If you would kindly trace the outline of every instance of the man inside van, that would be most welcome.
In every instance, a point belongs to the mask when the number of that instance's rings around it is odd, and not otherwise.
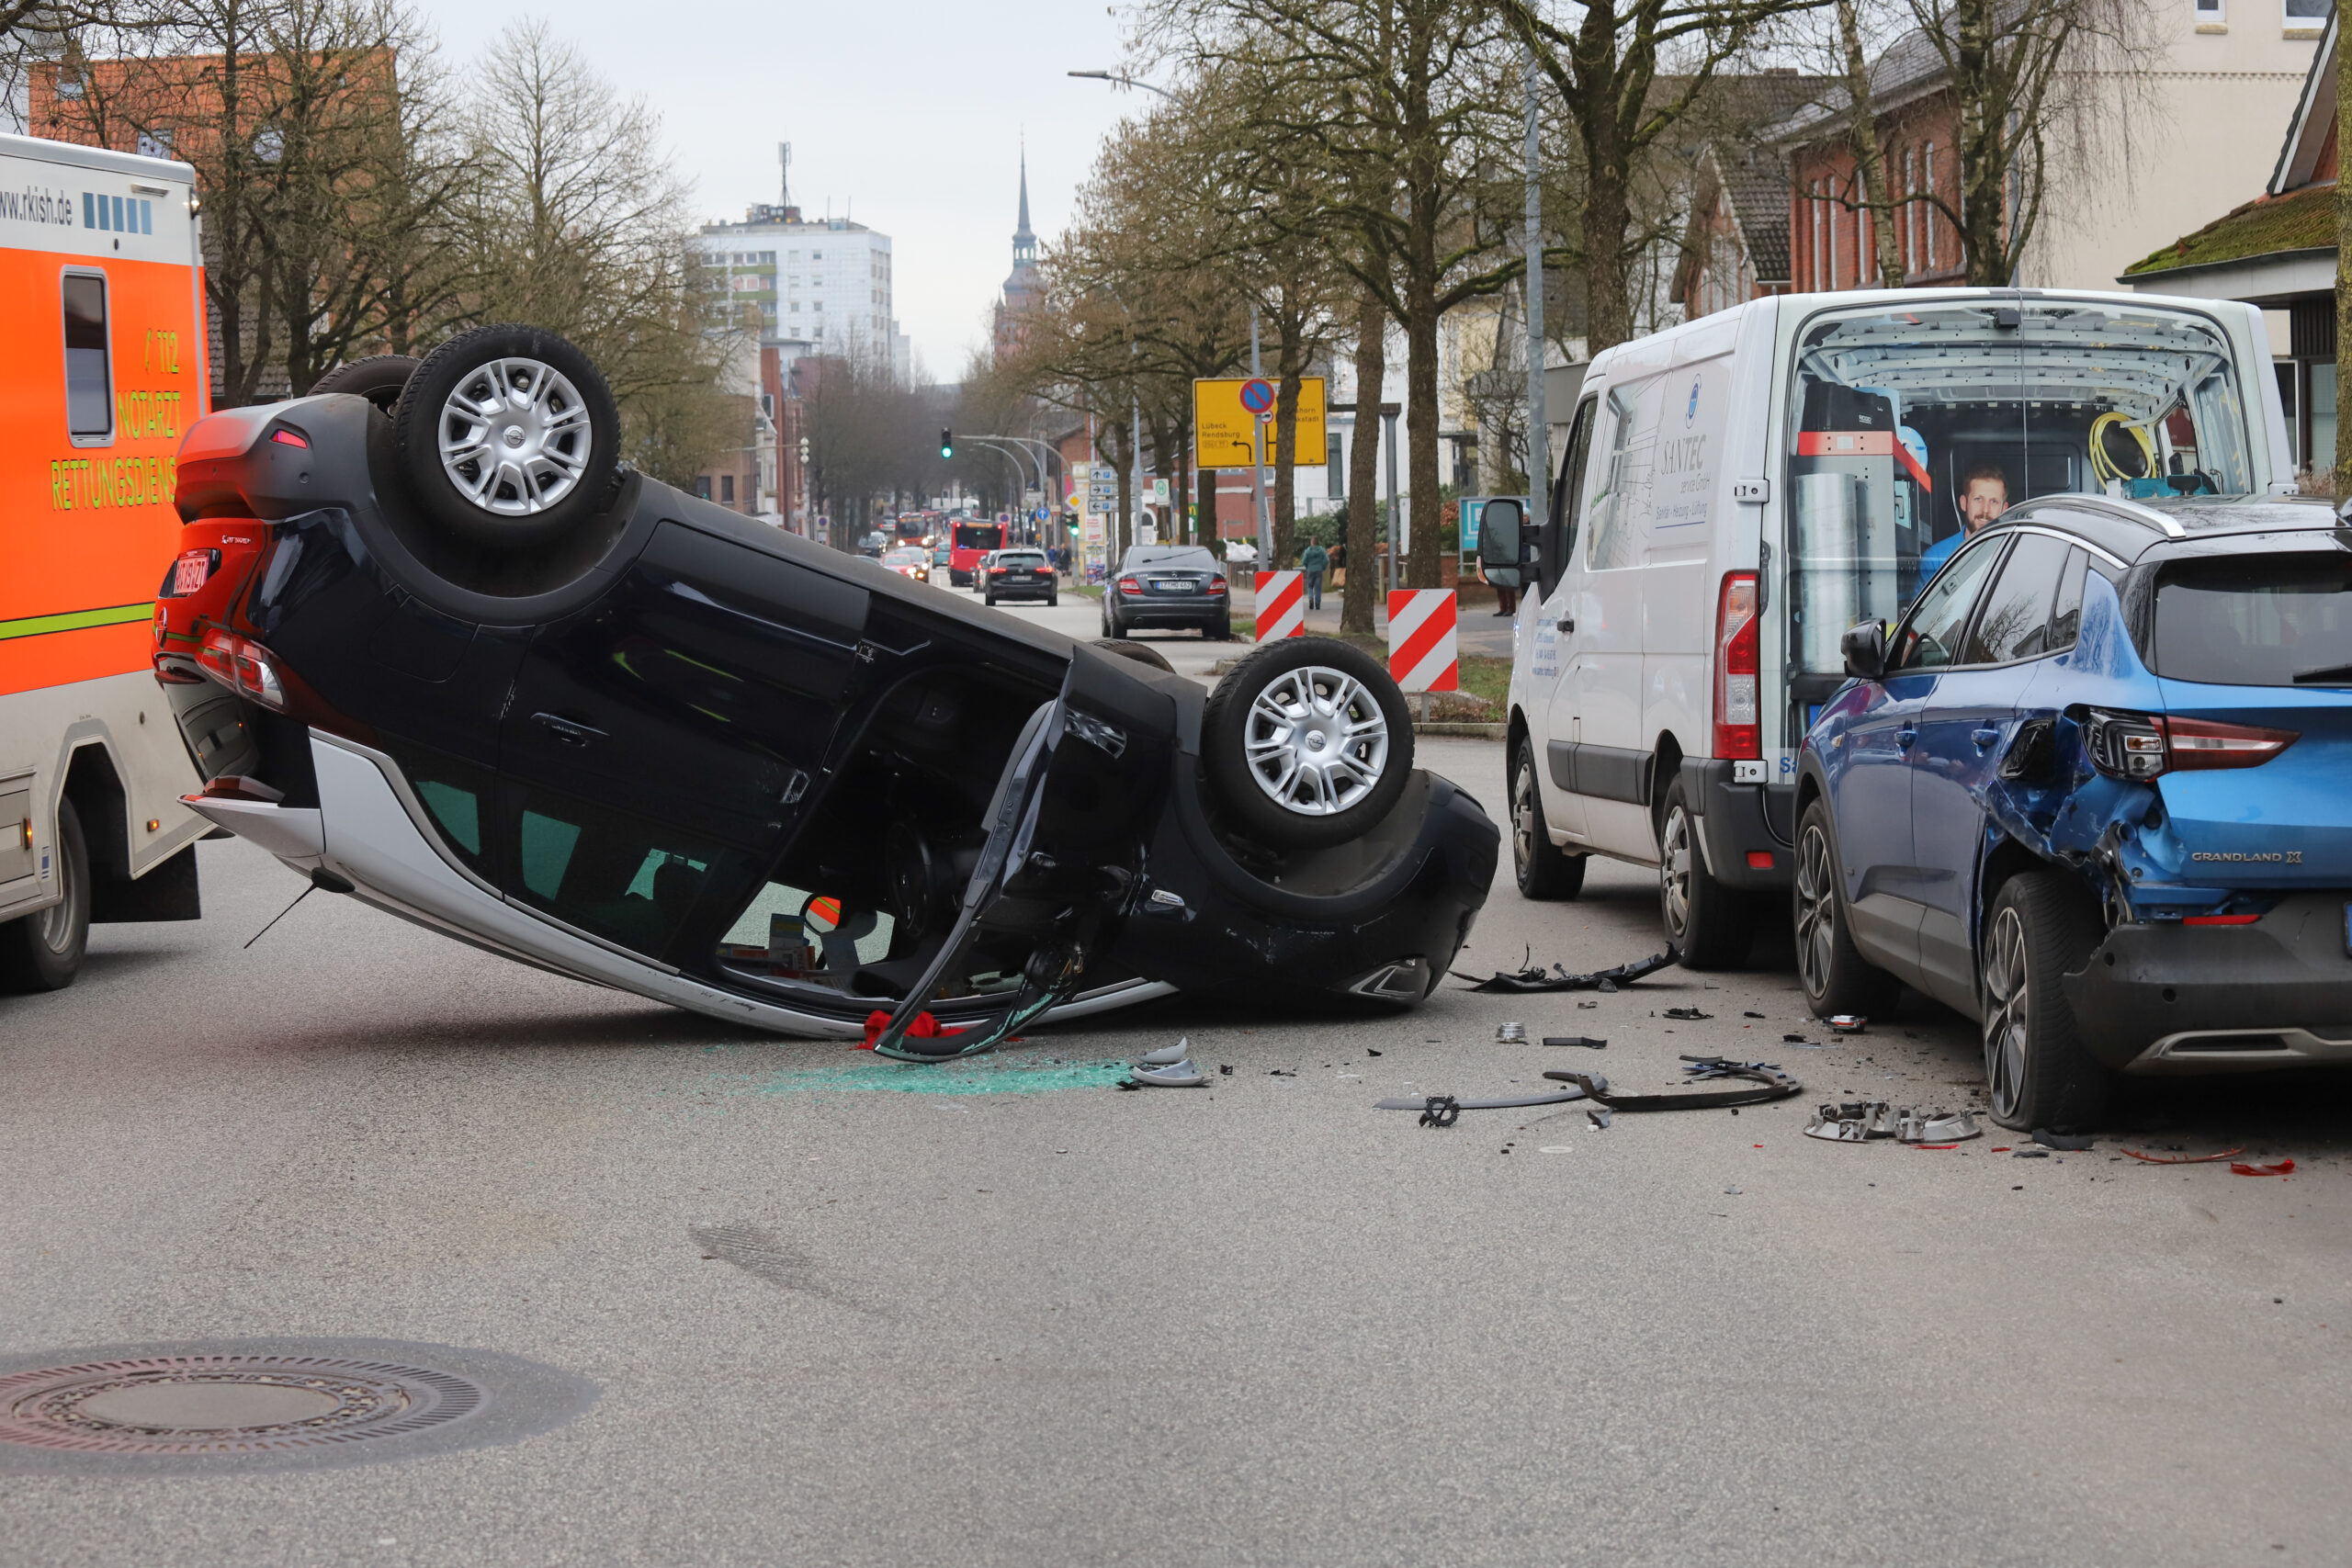
[[[1970,471],[1961,490],[1958,503],[1963,529],[1932,544],[1919,558],[1917,591],[1923,591],[1954,551],[1963,543],[2000,515],[2008,506],[2008,486],[2005,471],[1997,465],[1986,461]]]

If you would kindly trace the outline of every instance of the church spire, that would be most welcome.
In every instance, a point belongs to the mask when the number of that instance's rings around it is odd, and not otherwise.
[[[1016,270],[1024,263],[1035,263],[1037,241],[1031,228],[1025,166],[1025,137],[1020,162],[1020,186],[1018,225],[1013,237],[1013,255]]]

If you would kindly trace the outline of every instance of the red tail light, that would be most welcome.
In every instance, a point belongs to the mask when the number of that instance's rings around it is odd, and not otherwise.
[[[272,432],[271,440],[276,443],[301,449],[307,449],[309,446],[307,439],[301,434],[288,428],[280,428]]]
[[[2185,926],[2236,926],[2250,925],[2258,921],[2263,917],[2256,913],[2195,916],[2185,917],[2182,922]]]
[[[1207,588],[1207,592],[1212,594],[1227,592],[1228,588],[1227,580],[1221,576],[1212,578]]]
[[[1713,755],[1719,759],[1760,759],[1760,625],[1757,613],[1757,573],[1733,570],[1723,577],[1719,595]]]
[[[2147,779],[2169,771],[2248,768],[2266,762],[2298,739],[2300,732],[2166,716],[2154,716],[2090,709],[2083,724],[2091,761],[2100,771],[2120,778]]]
[[[989,575],[999,577],[1006,575],[1008,569],[1001,567],[991,567],[989,570]]]
[[[1139,594],[1143,592],[1143,589],[1138,580],[1131,576],[1121,577],[1118,582],[1119,591],[1124,593]]]
[[[288,711],[288,703],[275,656],[261,645],[216,626],[207,632],[197,654],[198,666],[212,680],[277,712]]]

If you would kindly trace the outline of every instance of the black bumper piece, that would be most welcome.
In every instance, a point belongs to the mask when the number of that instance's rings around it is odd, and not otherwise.
[[[1790,829],[1794,795],[1794,785],[1734,784],[1732,761],[1714,759],[1684,759],[1679,768],[1686,796],[1698,815],[1708,865],[1717,880],[1728,887],[1762,891],[1787,891],[1792,885],[1794,862]],[[1750,857],[1770,857],[1760,864]]]
[[[2319,1037],[2300,1048],[2306,1060],[2327,1042],[2346,1041],[2352,1055],[2352,958],[2346,952],[2345,894],[2290,897],[2251,926],[2187,927],[2174,922],[2131,925],[2113,930],[2082,972],[2064,977],[2063,987],[2081,1036],[2096,1056],[2111,1066],[2166,1071],[2260,1066],[2264,1057],[2295,1050],[2300,1033]]]

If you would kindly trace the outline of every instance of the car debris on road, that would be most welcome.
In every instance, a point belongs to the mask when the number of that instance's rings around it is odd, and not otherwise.
[[[1600,1075],[1572,1070],[1546,1070],[1543,1076],[1548,1079],[1575,1084],[1594,1100],[1615,1111],[1638,1111],[1724,1109],[1771,1102],[1804,1092],[1802,1083],[1775,1065],[1736,1061],[1727,1057],[1682,1055],[1687,1083],[1728,1077],[1747,1079],[1760,1087],[1713,1090],[1679,1091],[1644,1095],[1616,1093]]]
[[[1556,963],[1548,969],[1530,964],[1518,972],[1498,972],[1484,979],[1454,971],[1454,978],[1465,980],[1473,991],[1519,994],[1583,990],[1612,991],[1680,962],[1679,951],[1671,945],[1663,952],[1645,958],[1588,974],[1571,974]]]

